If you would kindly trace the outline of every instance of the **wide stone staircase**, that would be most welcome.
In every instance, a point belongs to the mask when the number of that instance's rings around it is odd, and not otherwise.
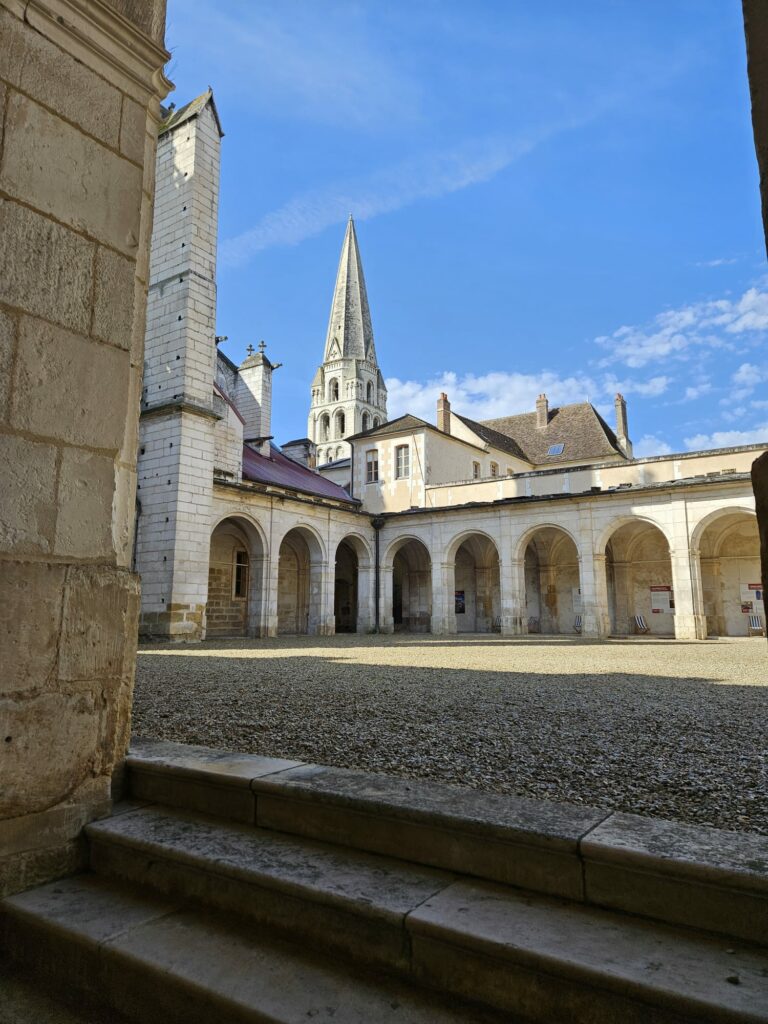
[[[573,806],[549,804],[360,772],[151,741],[135,742],[128,761],[129,798],[110,817],[87,826],[90,871],[0,901],[0,950],[20,969],[91,1010],[93,1021],[114,1020],[113,1013],[138,1021],[406,1024],[519,1021],[584,1024],[768,1023],[768,839]]]

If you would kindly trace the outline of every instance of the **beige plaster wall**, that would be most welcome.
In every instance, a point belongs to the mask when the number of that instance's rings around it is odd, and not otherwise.
[[[78,18],[58,18],[60,4],[43,0],[33,6],[0,0],[0,207],[0,460],[4,469],[0,501],[0,732],[3,736],[0,797],[0,892],[9,892],[70,871],[79,864],[78,835],[84,822],[109,810],[112,775],[123,759],[129,732],[139,592],[131,566],[136,477],[135,472],[158,100],[169,89],[161,70],[168,56],[161,47],[164,2],[111,4],[130,20],[112,33],[108,20],[91,18],[97,7],[79,3]]]

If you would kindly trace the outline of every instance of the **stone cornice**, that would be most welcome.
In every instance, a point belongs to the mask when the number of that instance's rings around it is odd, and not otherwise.
[[[175,413],[187,413],[197,415],[203,418],[220,421],[223,417],[211,409],[184,400],[175,400],[157,405],[141,408],[140,417],[143,419]]]
[[[162,71],[171,55],[112,7],[99,0],[1,0],[0,4],[68,53],[144,106],[150,105],[150,111],[159,124],[159,101],[174,87]]]

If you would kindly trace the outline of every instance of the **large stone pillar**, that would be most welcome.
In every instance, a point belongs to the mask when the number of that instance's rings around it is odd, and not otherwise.
[[[365,634],[374,628],[375,618],[375,595],[374,591],[375,577],[373,566],[364,563],[358,566],[357,587],[357,615],[356,632]]]
[[[129,736],[139,600],[139,580],[131,570],[136,486],[136,455],[159,100],[170,88],[163,76],[165,2],[114,0],[106,4],[0,1],[0,105],[4,105],[4,132],[0,132],[0,455],[4,478],[0,487],[0,727],[4,740],[0,792],[0,895],[73,871],[80,863],[79,831],[86,822],[109,811],[112,776],[122,764]]]
[[[380,569],[380,595],[379,618],[379,632],[386,634],[394,633],[393,600],[393,565],[386,566],[382,565]]]
[[[605,554],[592,554],[588,552],[581,556],[579,565],[582,611],[582,636],[595,638],[610,635],[610,616],[607,580],[607,559]]]
[[[706,639],[706,618],[703,612],[703,598],[697,557],[692,554],[687,547],[670,551],[672,582],[675,605],[675,638],[680,639]]]
[[[433,634],[442,635],[455,634],[457,630],[455,607],[455,562],[439,562],[433,561],[431,577],[432,605],[431,630]]]
[[[510,558],[500,561],[501,617],[501,636],[511,636],[524,634],[526,629],[525,582],[524,561]]]
[[[334,574],[329,571],[329,562],[311,560],[309,570],[309,602],[308,633],[312,635],[333,635],[335,631],[334,602]]]

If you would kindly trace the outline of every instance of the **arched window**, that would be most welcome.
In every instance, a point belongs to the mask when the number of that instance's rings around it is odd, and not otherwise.
[[[345,416],[344,412],[340,410],[336,415],[335,420],[335,436],[338,438],[343,438],[345,434]]]
[[[327,441],[330,435],[330,417],[326,414],[321,417],[320,424],[320,440]]]
[[[373,386],[371,382],[368,382],[366,392],[366,399],[369,404],[373,404]]]
[[[364,412],[362,416],[362,431],[364,432],[368,430],[369,428],[370,419],[368,413]]]
[[[379,426],[380,421],[378,417],[374,417],[373,423],[373,427],[374,429]]]
[[[339,401],[339,384],[338,380],[334,378],[329,383],[329,401]]]
[[[336,459],[338,460],[342,458],[343,454],[343,452],[341,446],[336,447]]]

